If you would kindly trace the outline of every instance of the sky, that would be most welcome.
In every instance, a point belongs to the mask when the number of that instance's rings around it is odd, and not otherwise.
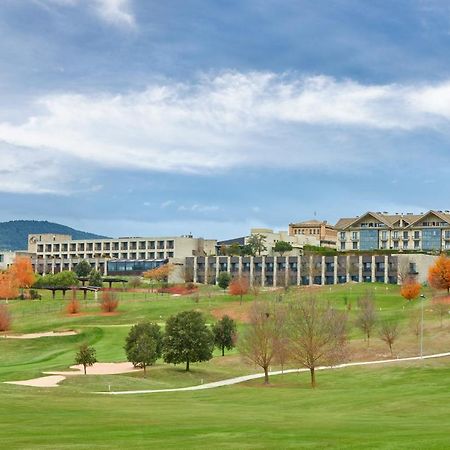
[[[450,52],[450,3],[446,0],[63,0],[0,0],[0,221],[27,219],[54,221],[83,230],[111,236],[193,235],[221,239],[248,234],[251,227],[287,229],[289,223],[317,218],[334,223],[341,217],[351,217],[368,211],[423,212],[432,209],[450,209]]]

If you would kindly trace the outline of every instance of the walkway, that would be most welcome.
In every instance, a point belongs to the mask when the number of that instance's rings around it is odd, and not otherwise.
[[[120,391],[102,392],[97,392],[98,394],[117,395],[147,394],[156,393],[194,391],[215,388],[232,385],[253,380],[263,378],[265,373],[260,373],[232,378],[204,384],[180,388],[161,389],[149,390]],[[321,366],[316,368],[316,370],[326,370],[353,367],[394,363],[409,361],[417,361],[423,359],[428,359],[447,357],[450,357],[450,352],[442,353],[423,356],[422,358],[420,356],[394,359],[347,363],[338,365],[332,367],[328,366]],[[292,373],[308,372],[310,369],[303,368],[301,369],[290,369],[283,371],[274,371],[269,373],[270,376]]]

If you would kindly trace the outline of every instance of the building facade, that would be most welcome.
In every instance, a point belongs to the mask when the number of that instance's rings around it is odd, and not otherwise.
[[[44,274],[59,272],[63,270],[71,270],[82,260],[88,260],[93,267],[105,274],[137,274],[156,267],[167,260],[184,258],[190,256],[202,256],[215,254],[216,241],[189,236],[173,237],[137,237],[110,239],[72,240],[71,236],[64,235],[40,234],[29,235],[29,253],[33,255],[33,262],[36,272]]]
[[[254,228],[250,230],[250,235],[224,241],[217,242],[217,254],[221,254],[223,247],[227,247],[234,244],[241,246],[247,245],[251,236],[258,234],[264,236],[264,244],[266,249],[261,252],[261,255],[268,256],[272,256],[276,254],[274,247],[278,241],[282,241],[290,243],[292,247],[292,251],[286,253],[286,255],[295,256],[302,253],[304,245],[320,246],[320,241],[318,236],[314,235],[290,235],[288,231],[274,231],[273,229],[265,228]]]
[[[220,272],[228,272],[232,277],[243,276],[247,277],[251,286],[272,287],[281,287],[291,285],[330,285],[351,282],[375,282],[395,284],[400,284],[406,276],[414,276],[420,282],[424,282],[429,268],[437,258],[430,255],[347,255],[325,256],[314,254],[303,256],[269,256],[241,257],[235,256],[195,257],[188,257],[185,261],[185,279],[195,283],[216,284]]]
[[[313,220],[303,222],[295,223],[289,223],[289,236],[312,236],[319,240],[319,246],[326,247],[335,248],[337,241],[337,233],[336,229],[325,221]]]
[[[391,214],[376,212],[368,212],[358,217],[340,219],[335,226],[337,233],[337,250],[342,251],[367,251],[379,249],[386,250],[428,252],[438,252],[450,250],[450,211],[435,211],[431,210],[426,213],[420,214]]]

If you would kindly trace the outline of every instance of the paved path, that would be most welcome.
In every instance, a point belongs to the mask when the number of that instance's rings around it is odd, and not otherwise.
[[[232,378],[204,384],[180,388],[145,390],[123,391],[97,392],[98,394],[119,395],[144,394],[172,392],[193,391],[208,389],[232,385],[265,377],[263,373],[249,375]],[[410,361],[415,361],[425,359],[448,357],[450,356],[450,352],[442,353],[423,356],[422,359],[420,356],[394,359],[381,360],[362,362],[355,362],[342,364],[331,367],[329,366],[321,366],[316,368],[316,370],[324,370],[337,369],[349,367],[363,366]],[[274,371],[269,373],[270,376],[282,374],[307,372],[310,370],[304,368],[300,369],[288,369],[283,372],[279,371]]]

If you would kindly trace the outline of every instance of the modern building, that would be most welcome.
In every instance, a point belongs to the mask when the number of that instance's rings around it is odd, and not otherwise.
[[[330,285],[351,282],[375,282],[395,284],[400,284],[406,276],[414,276],[420,283],[425,282],[429,267],[435,262],[436,256],[419,254],[405,255],[378,255],[362,254],[327,256],[313,254],[304,256],[263,256],[247,257],[230,256],[188,257],[185,261],[185,280],[191,282],[209,284],[216,284],[220,272],[228,272],[232,277],[243,276],[247,277],[251,286],[272,287],[282,287],[290,285]]]
[[[250,235],[224,241],[217,241],[217,254],[221,254],[222,247],[227,247],[234,244],[241,246],[248,244],[249,240],[252,235],[258,234],[264,236],[264,244],[267,249],[260,253],[265,256],[275,255],[274,246],[279,241],[284,241],[290,243],[294,249],[285,255],[295,256],[302,253],[304,245],[320,246],[320,240],[318,235],[308,234],[291,235],[286,231],[279,231],[275,232],[274,230],[267,228],[254,228],[250,230]]]
[[[216,241],[197,238],[190,235],[177,237],[125,237],[114,239],[73,240],[69,235],[45,234],[31,234],[29,238],[29,253],[34,255],[33,261],[36,272],[41,273],[53,273],[65,270],[71,270],[81,260],[88,260],[91,265],[105,274],[137,274],[153,268],[169,260],[182,259],[189,256],[205,256],[215,254]]]
[[[336,229],[326,221],[312,220],[296,223],[289,223],[289,236],[312,236],[316,238],[320,241],[320,246],[325,247],[335,248],[337,240],[337,233]]]
[[[437,211],[431,210],[422,214],[403,213],[389,214],[385,212],[369,212],[357,217],[340,219],[335,226],[338,234],[337,239],[337,251],[368,251],[377,249],[386,250],[428,252],[439,252],[450,249],[450,211]]]
[[[3,271],[8,269],[14,262],[16,257],[19,256],[24,256],[32,258],[34,257],[34,254],[30,253],[26,251],[4,251],[0,252],[0,271]]]

